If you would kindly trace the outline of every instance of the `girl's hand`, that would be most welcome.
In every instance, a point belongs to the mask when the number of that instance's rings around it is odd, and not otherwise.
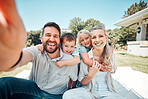
[[[92,67],[89,68],[89,72],[88,76],[93,77],[94,77],[97,72],[99,71],[100,67],[100,66],[99,62],[95,61],[93,61],[93,63]]]
[[[44,52],[44,48],[42,44],[38,44],[40,45],[36,48],[39,48],[37,49],[41,51],[42,54]]]

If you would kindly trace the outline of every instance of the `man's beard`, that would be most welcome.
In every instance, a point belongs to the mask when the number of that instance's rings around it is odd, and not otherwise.
[[[56,52],[59,47],[59,44],[58,46],[56,42],[56,48],[51,52],[48,50],[47,50],[46,46],[47,48],[47,41],[45,46],[45,44],[43,44],[45,51],[49,53],[50,54],[54,53],[55,52]]]

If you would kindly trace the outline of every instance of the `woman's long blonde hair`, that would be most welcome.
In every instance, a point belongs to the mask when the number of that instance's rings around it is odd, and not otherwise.
[[[113,50],[109,45],[108,41],[107,39],[106,44],[104,48],[103,55],[103,61],[105,64],[105,66],[110,66],[111,64],[111,60],[113,52]],[[95,30],[100,29],[104,31],[106,37],[108,35],[104,27],[100,25],[97,25],[91,30],[91,34],[93,30]]]

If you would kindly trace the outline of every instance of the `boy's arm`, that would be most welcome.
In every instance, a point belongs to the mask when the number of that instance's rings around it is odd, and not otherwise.
[[[57,62],[56,63],[57,66],[60,67],[64,66],[68,66],[72,65],[72,66],[77,64],[80,63],[80,59],[79,56],[74,56],[74,58],[67,60],[61,60]]]
[[[92,66],[93,62],[93,60],[89,58],[88,53],[87,52],[83,52],[82,54],[81,52],[81,55],[83,62],[89,66]]]

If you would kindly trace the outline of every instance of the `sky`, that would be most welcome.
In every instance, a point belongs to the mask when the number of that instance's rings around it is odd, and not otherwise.
[[[17,10],[24,24],[26,31],[29,32],[30,30],[37,31],[35,30],[39,30],[48,22],[55,22],[62,28],[60,29],[67,28],[69,27],[70,21],[71,20],[75,17],[78,17],[82,19],[82,21],[85,21],[91,18],[95,18],[93,19],[98,20],[102,23],[105,24],[105,28],[108,29],[121,28],[116,26],[113,24],[121,20],[123,15],[124,15],[124,11],[126,11],[130,6],[136,2],[139,3],[140,0],[15,0]],[[148,0],[145,0],[146,3]]]

